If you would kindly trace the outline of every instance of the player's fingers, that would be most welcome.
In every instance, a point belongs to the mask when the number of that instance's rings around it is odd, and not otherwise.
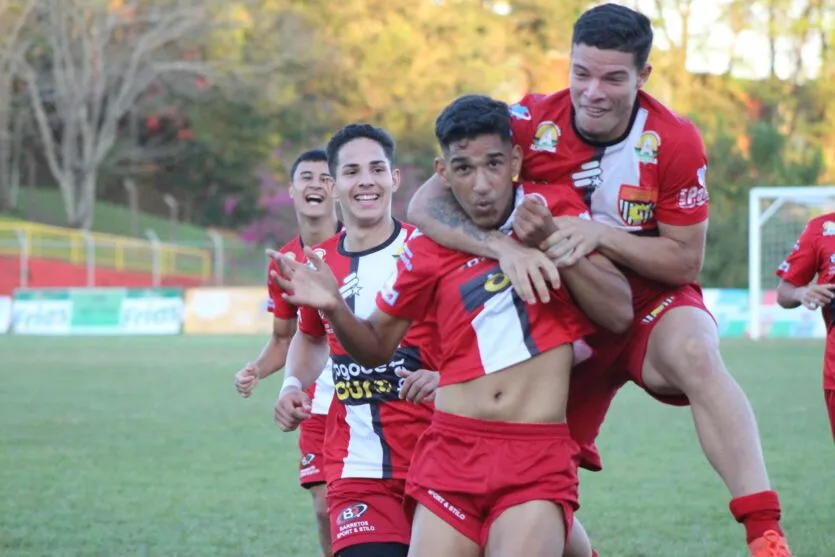
[[[827,288],[822,285],[815,285],[814,292],[821,297],[827,300],[831,300],[835,295],[831,290]]]
[[[518,296],[527,303],[536,303],[534,292],[527,274],[524,268],[520,269],[513,268],[508,275],[511,281],[511,283]]]
[[[308,259],[313,265],[317,270],[322,268],[324,262],[320,256],[310,247],[305,247],[304,252]]]
[[[539,265],[536,265],[529,270],[528,275],[531,282],[536,293],[536,298],[546,304],[550,299],[550,294],[549,292],[550,288],[548,282]]]
[[[543,275],[553,289],[556,290],[560,288],[561,281],[556,264],[550,259],[546,257],[540,264],[540,268],[542,271]]]
[[[550,245],[545,252],[548,257],[553,260],[561,260],[565,258],[574,251],[582,239],[577,236],[570,236],[565,238],[557,243]]]
[[[419,386],[421,377],[419,374],[415,373],[403,381],[400,391],[400,398],[407,401],[412,401],[420,388]]]
[[[395,371],[395,375],[396,375],[401,378],[408,378],[414,374],[414,372],[410,370],[403,368],[396,368]]]
[[[292,292],[293,290],[292,282],[283,276],[274,270],[270,271],[270,275],[272,279],[282,290]]]

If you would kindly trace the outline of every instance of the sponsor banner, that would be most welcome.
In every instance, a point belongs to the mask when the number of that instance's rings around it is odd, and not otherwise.
[[[130,335],[149,334],[170,335],[179,333],[182,325],[183,303],[181,291],[177,289],[78,288],[66,289],[22,289],[15,291],[12,307],[13,332],[17,334],[40,335]]]
[[[0,296],[0,334],[8,333],[12,320],[12,298],[7,296]]]
[[[183,332],[187,334],[268,334],[272,331],[273,315],[267,311],[267,290],[261,287],[218,288],[194,288],[186,290],[185,299],[185,316]]]
[[[776,290],[763,291],[760,308],[761,338],[826,338],[826,328],[820,311],[809,311],[802,307],[789,310],[780,307],[777,303]],[[720,338],[740,338],[748,336],[749,307],[748,291],[744,289],[704,289],[704,302],[718,322]]]

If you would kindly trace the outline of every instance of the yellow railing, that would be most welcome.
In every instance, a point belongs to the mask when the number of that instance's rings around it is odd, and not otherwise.
[[[158,271],[160,275],[176,275],[198,277],[205,280],[210,278],[212,264],[210,250],[194,248],[161,242],[157,243],[130,237],[46,225],[24,221],[1,221],[0,226],[0,254],[11,255],[19,253],[21,239],[25,244],[29,257],[55,259],[77,264],[87,264],[92,257],[95,266],[111,268],[120,271],[154,272],[154,249],[158,249]]]

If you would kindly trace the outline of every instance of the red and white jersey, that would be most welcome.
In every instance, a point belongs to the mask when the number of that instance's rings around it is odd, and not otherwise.
[[[433,314],[441,350],[440,364],[441,386],[465,382],[485,375],[503,370],[563,344],[572,343],[593,331],[593,326],[576,306],[565,288],[554,291],[550,303],[527,305],[512,289],[509,278],[503,274],[495,260],[480,258],[441,246],[427,236],[418,233],[413,236],[404,248],[397,265],[397,274],[387,281],[386,288],[377,296],[377,308],[392,316],[418,322]],[[520,184],[516,191],[516,206],[528,195],[535,195],[545,200],[554,215],[580,216],[589,213],[579,196],[569,188],[532,184]],[[512,217],[502,229],[509,230]]]
[[[647,93],[639,91],[630,126],[622,137],[607,143],[589,143],[576,132],[569,90],[565,90],[549,95],[530,94],[511,107],[514,140],[523,150],[522,178],[529,181],[573,185],[590,207],[593,220],[634,233],[658,235],[658,223],[684,227],[700,223],[708,219],[708,193],[706,187],[707,157],[700,134],[693,124],[670,110]],[[632,287],[635,308],[639,308],[657,298],[659,292],[670,287],[641,277],[627,270]]]
[[[403,380],[394,373],[399,369],[435,369],[430,355],[435,329],[430,322],[414,323],[389,363],[370,370],[356,363],[340,344],[330,324],[319,311],[304,306],[300,310],[299,331],[312,336],[328,336],[336,396],[329,413],[325,446],[325,472],[328,482],[341,478],[382,478],[405,479],[415,444],[431,420],[433,406],[429,404],[416,405],[399,399],[399,391]],[[348,252],[344,247],[345,233],[341,233],[313,248],[328,265],[341,285],[341,294],[357,317],[368,318],[375,309],[375,298],[385,281],[395,270],[398,258],[415,227],[395,220],[394,230],[389,238],[376,248],[360,252]]]
[[[315,383],[306,391],[311,400],[311,413],[323,415],[328,413],[334,394],[334,387],[331,372],[331,360],[329,359]],[[271,277],[271,271],[280,272],[277,263],[271,259],[269,265],[267,284],[269,296],[267,305],[267,309],[275,318],[285,320],[296,319],[298,312],[298,308],[288,302],[281,296],[282,290]],[[303,250],[304,247],[299,234],[278,250],[279,252],[302,262],[306,260]],[[342,230],[340,224],[337,230]]]
[[[835,283],[835,213],[828,213],[813,219],[809,222],[786,260],[780,264],[776,272],[777,276],[796,287],[802,287],[811,283],[817,274],[817,284],[828,284]],[[824,389],[835,389],[835,360],[835,341],[835,301],[821,309],[827,328],[827,340],[826,359],[829,360],[825,366]]]

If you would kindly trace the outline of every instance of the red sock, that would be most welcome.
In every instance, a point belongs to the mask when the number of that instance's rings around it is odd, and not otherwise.
[[[767,530],[773,530],[784,536],[780,525],[781,509],[777,491],[764,491],[732,499],[729,506],[731,512],[737,521],[743,524],[746,530],[746,536],[748,544],[762,536]]]

